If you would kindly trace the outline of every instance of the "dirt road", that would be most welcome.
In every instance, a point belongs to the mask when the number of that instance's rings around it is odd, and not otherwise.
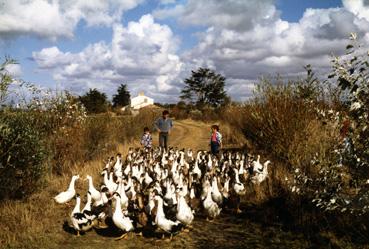
[[[192,148],[194,151],[199,150],[205,150],[209,149],[209,135],[210,129],[209,125],[205,124],[206,123],[190,120],[178,120],[180,121],[173,120],[173,129],[170,134],[169,141],[169,146],[177,147],[181,149],[184,148]],[[153,145],[158,147],[158,135],[156,132],[153,136]]]

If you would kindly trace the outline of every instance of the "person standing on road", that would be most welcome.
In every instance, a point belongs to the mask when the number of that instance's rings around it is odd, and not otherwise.
[[[218,155],[219,151],[222,147],[222,136],[220,132],[219,131],[219,126],[217,125],[212,125],[211,128],[211,134],[210,143],[211,153],[214,155]]]
[[[158,130],[159,134],[159,146],[162,148],[168,149],[168,146],[169,134],[173,126],[173,122],[172,121],[169,117],[169,112],[166,110],[164,110],[161,117],[156,120],[154,124],[155,128]]]

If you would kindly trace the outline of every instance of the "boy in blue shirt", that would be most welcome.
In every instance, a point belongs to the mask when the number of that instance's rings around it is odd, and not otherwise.
[[[169,112],[166,110],[164,110],[162,114],[162,117],[158,118],[154,124],[155,128],[158,130],[159,134],[159,146],[166,149],[167,151],[168,146],[169,134],[173,126],[172,120],[169,117]]]

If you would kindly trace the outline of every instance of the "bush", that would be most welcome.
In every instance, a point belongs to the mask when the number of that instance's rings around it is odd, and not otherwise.
[[[35,191],[46,170],[46,165],[44,161],[46,157],[46,152],[41,135],[34,126],[30,118],[28,113],[22,112],[7,113],[3,112],[0,119],[0,199],[11,198],[22,198]]]

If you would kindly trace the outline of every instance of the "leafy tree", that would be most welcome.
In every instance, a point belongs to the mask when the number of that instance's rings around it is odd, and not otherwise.
[[[329,151],[325,151],[322,157],[317,153],[311,161],[314,170],[303,170],[296,169],[293,183],[298,185],[292,187],[292,192],[302,192],[306,197],[307,194],[314,196],[313,202],[318,207],[325,211],[349,213],[355,216],[369,213],[369,182],[368,178],[369,164],[369,86],[368,82],[369,76],[369,54],[363,51],[362,47],[357,41],[357,36],[353,33],[351,36],[351,44],[347,45],[345,55],[341,57],[334,57],[332,61],[332,73],[327,77],[338,86],[340,100],[343,107],[333,110],[334,109],[326,110],[317,108],[318,114],[325,124],[329,123],[335,124],[336,128],[340,130],[340,134],[332,145]]]
[[[78,97],[81,102],[85,107],[88,113],[99,113],[107,111],[108,103],[106,94],[100,92],[96,89],[90,89],[85,95]]]
[[[207,105],[214,107],[218,107],[224,105],[227,101],[227,95],[224,89],[225,81],[225,77],[208,68],[200,68],[196,71],[192,71],[192,74],[190,78],[185,79],[186,86],[182,89],[180,98],[183,100],[187,100],[201,108]]]
[[[130,104],[130,100],[131,96],[129,90],[128,92],[127,85],[125,84],[121,84],[118,89],[117,92],[118,93],[114,95],[112,100],[113,106],[113,107],[117,107],[119,106],[121,107],[126,106]]]
[[[328,77],[336,79],[341,91],[341,98],[348,109],[345,114],[350,122],[352,131],[347,135],[352,142],[353,151],[347,161],[348,161],[358,174],[361,177],[367,173],[369,169],[369,114],[369,86],[368,82],[369,74],[369,53],[362,53],[361,46],[357,41],[357,35],[353,33],[351,36],[352,44],[347,45],[346,50],[347,50],[346,55],[343,59],[336,57],[333,60],[333,73]]]

